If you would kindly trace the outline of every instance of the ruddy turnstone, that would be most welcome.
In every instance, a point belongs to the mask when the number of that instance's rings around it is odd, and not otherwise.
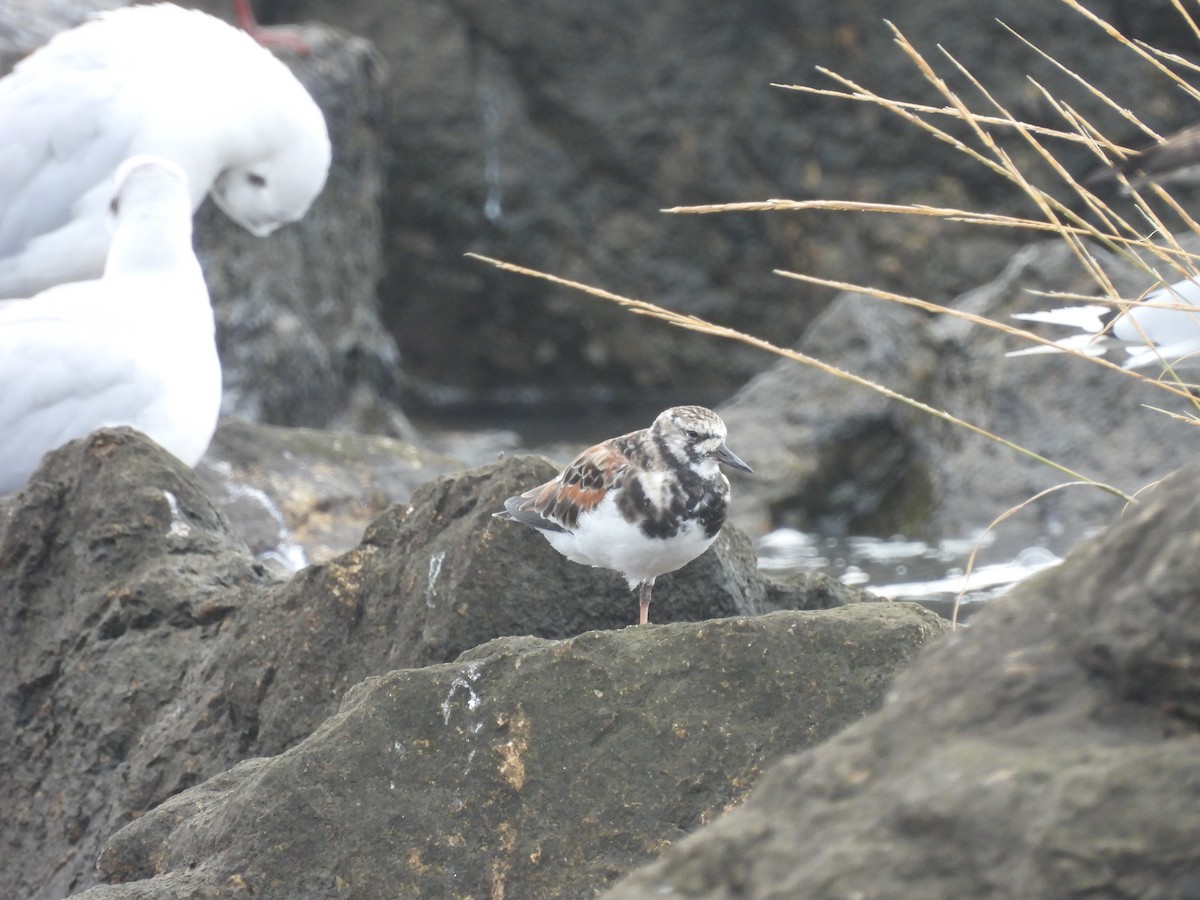
[[[657,576],[677,570],[704,552],[713,543],[725,520],[730,497],[730,483],[718,466],[721,462],[749,473],[752,469],[725,446],[726,427],[715,412],[697,405],[665,409],[649,428],[612,438],[584,451],[554,479],[506,501],[504,511],[494,514],[537,529],[559,553],[576,563],[618,571],[639,594],[640,624],[647,624],[652,589]]]
[[[1158,362],[1178,364],[1200,353],[1200,282],[1188,279],[1151,292],[1139,301],[1129,304],[1124,311],[1112,306],[1086,305],[1014,315],[1017,319],[1078,328],[1082,333],[1056,340],[1054,347],[1040,345],[1007,353],[1007,356],[1031,355],[1069,349],[1093,356],[1103,356],[1112,345],[1123,345],[1129,357],[1123,363],[1125,368],[1139,368]]]

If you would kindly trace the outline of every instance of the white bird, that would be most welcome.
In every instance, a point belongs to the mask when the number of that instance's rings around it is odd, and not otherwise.
[[[1007,353],[1008,357],[1072,350],[1091,356],[1103,356],[1113,346],[1123,346],[1128,356],[1122,366],[1132,369],[1163,362],[1171,364],[1200,361],[1188,358],[1200,353],[1200,283],[1191,278],[1153,291],[1123,310],[1111,306],[1089,305],[1013,315],[1016,319],[1072,327],[1084,332],[1057,340],[1054,346],[1040,345]]]
[[[191,201],[186,176],[174,162],[142,155],[123,162],[109,186],[112,241],[101,278],[56,286],[29,300],[0,303],[0,497],[25,484],[44,453],[100,427],[130,425],[142,431],[190,466],[204,454],[215,429],[221,400],[221,371],[215,343],[215,322],[203,276],[191,244]]]
[[[126,157],[149,153],[175,162],[188,176],[191,210],[195,210],[208,192],[230,217],[259,237],[303,216],[324,185],[332,153],[322,111],[288,68],[248,35],[205,13],[160,3],[112,10],[57,35],[0,79],[0,298],[28,297],[56,284],[98,277],[103,268],[109,240],[105,222],[112,173]]]

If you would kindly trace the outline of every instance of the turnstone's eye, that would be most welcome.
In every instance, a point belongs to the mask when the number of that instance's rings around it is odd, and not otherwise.
[[[685,432],[687,436],[692,439],[699,439],[700,435],[697,431],[689,429]]]

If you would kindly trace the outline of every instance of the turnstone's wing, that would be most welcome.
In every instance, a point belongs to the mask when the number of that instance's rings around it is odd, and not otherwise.
[[[571,532],[576,526],[580,515],[593,509],[600,504],[609,490],[619,485],[631,465],[628,458],[609,440],[583,452],[561,473],[554,479],[506,501],[505,510],[508,518],[539,530],[557,532]]]

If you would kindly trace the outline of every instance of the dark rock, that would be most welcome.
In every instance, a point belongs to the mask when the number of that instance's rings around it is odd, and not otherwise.
[[[390,504],[408,502],[416,486],[442,474],[463,468],[462,464],[413,444],[381,436],[276,427],[227,418],[221,422],[208,451],[196,470],[215,502],[259,559],[286,572],[331,559],[359,544],[365,527]]]
[[[244,641],[233,640],[236,716],[260,745],[283,749],[306,735],[321,722],[295,709],[320,709],[324,698],[339,694],[370,672],[440,663],[496,636],[528,634],[548,638],[567,637],[598,628],[620,628],[636,622],[636,600],[618,574],[565,561],[534,531],[493,517],[505,498],[553,476],[556,470],[547,460],[522,457],[441,478],[416,490],[409,507],[392,507],[368,528],[359,547],[323,566],[312,567],[244,617]],[[759,575],[747,538],[729,527],[714,546],[691,565],[660,579],[651,611],[652,622],[666,622],[763,612],[769,596],[774,606],[832,606],[846,601],[842,594],[771,582]],[[258,685],[275,680],[289,689],[260,693]]]
[[[939,318],[931,329],[940,362],[930,388],[931,404],[951,409],[964,418],[1089,478],[1133,494],[1191,460],[1184,424],[1163,412],[1194,414],[1194,400],[1165,393],[1150,381],[1162,373],[1145,369],[1147,380],[1060,354],[1005,359],[1004,352],[1029,346],[1024,341],[949,318]],[[931,455],[931,479],[937,486],[934,519],[945,533],[961,533],[980,521],[980,512],[994,517],[1039,492],[1075,479],[988,441],[967,436],[952,426],[926,420],[925,441],[939,450]],[[1096,292],[1095,283],[1081,271],[1074,253],[1063,244],[1051,243],[1030,246],[1016,255],[1000,278],[962,296],[955,307],[1014,325],[1031,324],[1012,320],[1010,314],[1070,305],[1039,294],[1056,291],[1085,296]],[[1116,520],[1125,505],[1121,499],[1096,489],[1078,487],[1048,495],[1002,526],[1011,533],[1082,534]],[[1121,296],[1135,299],[1153,284],[1144,267],[1095,248],[1091,250]],[[1069,329],[1032,325],[1034,331],[1054,339],[1070,333]],[[1118,366],[1125,356],[1119,350],[1109,355]],[[1196,248],[1196,243],[1181,237],[1182,246]]]
[[[877,599],[867,591],[847,584],[823,571],[809,571],[801,570],[768,576],[765,581],[764,605],[768,611],[784,609],[826,609],[853,603],[867,602]],[[728,530],[736,527],[727,525]]]
[[[808,531],[937,537],[970,533],[1043,490],[1073,479],[1021,454],[828,374],[783,360],[751,382],[719,411],[756,477],[736,479],[734,520],[756,532],[772,525],[788,525]],[[1123,374],[1059,354],[1009,359],[1003,353],[1026,346],[1020,339],[948,316],[933,317],[868,296],[845,294],[826,310],[796,348],[959,417],[1091,478],[1131,493],[1189,460],[1189,444],[1180,438],[1180,423],[1150,406],[1186,413],[1190,402]],[[1039,292],[1085,294],[1093,290],[1069,248],[1058,243],[1042,243],[1019,252],[1000,278],[962,296],[952,307],[1016,326],[1010,314],[1063,305]],[[1110,522],[1120,511],[1123,501],[1096,488],[1074,488],[1051,494],[1003,523],[998,554],[1050,535],[1077,535]],[[1146,272],[1128,261],[1096,251],[1121,295],[1135,298],[1146,286]],[[1063,336],[1064,330],[1045,329],[1046,336]]]
[[[860,897],[946,898],[979,897],[1193,897],[1200,882],[1200,759],[1196,754],[1200,706],[1200,470],[1194,464],[1164,482],[1104,533],[1078,547],[1061,566],[1032,578],[977,613],[970,627],[941,642],[898,677],[882,710],[816,748],[781,762],[767,773],[744,805],[679,844],[605,896],[616,900],[681,896],[693,898]]]
[[[617,574],[574,564],[559,556],[536,532],[492,517],[508,496],[550,477],[556,471],[545,459],[519,458],[444,477],[417,490],[409,507],[392,507],[368,528],[360,546],[325,565],[308,568],[262,603],[251,605],[228,632],[226,688],[241,742],[262,752],[278,752],[308,735],[328,714],[328,702],[370,673],[447,662],[470,648],[500,635],[567,637],[598,628],[620,628],[636,622],[636,600]],[[763,612],[769,599],[774,607],[831,607],[852,599],[839,591],[765,580],[758,573],[746,537],[729,528],[712,549],[687,567],[660,580],[651,612],[653,622],[666,622]]]
[[[0,878],[10,896],[56,898],[93,882],[93,862],[103,840],[117,828],[174,793],[211,775],[239,757],[212,758],[206,740],[221,744],[227,728],[217,696],[195,679],[228,619],[237,616],[250,591],[263,591],[274,579],[247,552],[191,471],[134,430],[121,429],[94,434],[48,455],[27,486],[6,503],[0,534],[0,606],[3,610],[0,722],[0,795],[5,798]]]
[[[790,347],[832,295],[770,274],[777,267],[809,272],[945,301],[997,274],[1023,239],[1016,230],[960,228],[927,218],[819,212],[665,216],[664,206],[780,197],[910,203],[1028,214],[1028,200],[1009,184],[923,131],[874,106],[780,90],[772,82],[836,86],[814,69],[830,66],[868,88],[902,100],[945,104],[894,43],[884,19],[894,20],[959,90],[978,95],[940,56],[939,44],[960,59],[1022,121],[1061,126],[1061,116],[1026,79],[1030,75],[1124,138],[1130,126],[999,26],[1001,20],[1163,130],[1196,116],[1194,104],[1134,62],[1128,51],[1063,4],[1007,0],[965,10],[959,0],[899,4],[877,0],[836,7],[823,0],[743,5],[675,2],[592,4],[565,10],[558,1],[397,3],[374,0],[286,0],[261,11],[276,21],[321,20],[371,38],[389,63],[391,100],[382,127],[392,155],[386,204],[387,273],[380,289],[386,320],[398,336],[407,374],[432,399],[512,398],[532,388],[557,396],[638,396],[655,389],[709,390],[714,403],[770,361],[749,348],[643,321],[600,301],[464,260],[463,251],[475,250],[720,321]],[[1101,12],[1142,40],[1185,54],[1194,50],[1192,35],[1166,0],[1109,0]],[[1019,164],[1040,172],[1035,152],[1019,136],[994,128],[993,135]],[[1070,169],[1087,172],[1097,164],[1086,149],[1055,144]],[[227,14],[224,0],[205,4]]]
[[[589,895],[739,800],[765,764],[779,753],[818,742],[874,707],[893,672],[945,625],[934,616],[908,604],[868,604],[822,613],[778,613],[762,617],[587,634],[562,642],[504,638],[477,648],[455,663],[373,677],[349,691],[338,713],[288,754],[246,762],[206,784],[173,798],[116,834],[100,856],[99,868],[109,880],[149,879],[143,883],[95,888],[83,897],[200,896],[236,887],[266,898],[344,893],[359,897],[431,896],[552,898]]]
[[[449,661],[463,651],[501,634],[569,637],[596,626],[621,627],[634,621],[636,603],[617,575],[567,563],[533,532],[491,517],[504,498],[553,474],[548,461],[524,458],[446,477],[415,490],[409,507],[390,507],[353,550],[284,582],[255,560],[195,474],[135,431],[120,429],[99,433],[49,454],[28,485],[6,503],[0,539],[0,604],[6,625],[0,637],[0,734],[0,796],[12,798],[0,836],[0,880],[15,896],[59,897],[94,883],[93,863],[102,841],[134,817],[248,757],[282,753],[306,737],[336,710],[337,699],[362,679],[394,669]],[[664,578],[654,609],[655,620],[757,611],[768,603],[831,604],[847,599],[833,592],[774,586],[758,577],[746,538],[730,528],[716,547],[683,571]],[[290,447],[298,467],[310,466],[321,483],[357,476],[328,474],[330,438],[234,425],[218,446],[232,465],[252,469],[259,463],[248,445],[261,439],[260,455]],[[393,451],[388,442],[345,437],[353,467]],[[286,500],[288,479],[265,488]]]
[[[756,534],[782,524],[825,534],[866,533],[911,533],[913,525],[922,526],[928,507],[928,475],[921,465],[926,449],[916,437],[920,417],[907,407],[874,392],[790,360],[781,361],[751,381],[718,410],[755,472],[753,476],[732,475],[738,502],[732,513],[735,521]],[[842,295],[818,317],[795,349],[905,394],[921,398],[937,363],[936,352],[928,335],[928,318],[912,309],[861,295]]]
[[[6,73],[23,57],[45,43],[58,32],[78,25],[94,12],[113,9],[129,5],[128,0],[5,0],[0,10],[0,73]]]

